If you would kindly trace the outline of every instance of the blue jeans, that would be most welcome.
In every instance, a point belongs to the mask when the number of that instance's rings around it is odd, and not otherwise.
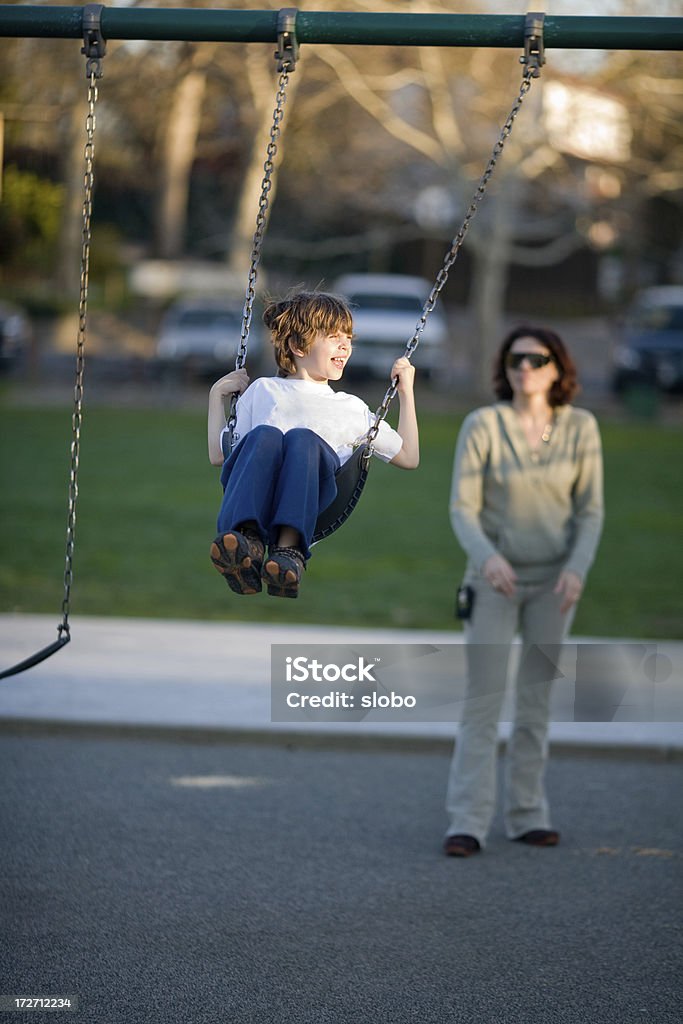
[[[337,455],[321,437],[309,429],[297,428],[284,433],[274,426],[259,425],[245,435],[225,462],[221,474],[224,495],[217,521],[218,533],[226,533],[246,522],[254,521],[264,542],[276,545],[280,529],[285,526],[291,527],[300,533],[300,548],[306,559],[310,557],[310,545],[318,515],[331,504],[337,493],[335,475],[340,465]]]

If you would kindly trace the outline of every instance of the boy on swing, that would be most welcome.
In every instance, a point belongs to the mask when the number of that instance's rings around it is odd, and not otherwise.
[[[374,415],[360,398],[330,389],[329,382],[341,379],[352,350],[352,314],[342,299],[326,293],[298,292],[283,300],[269,303],[262,318],[270,331],[279,375],[259,379],[250,385],[245,369],[236,370],[219,379],[210,390],[208,420],[209,459],[213,465],[222,465],[221,482],[225,492],[217,520],[218,535],[211,546],[211,560],[236,594],[257,594],[265,581],[269,595],[296,598],[318,516],[336,497],[335,474],[374,423]],[[390,373],[397,381],[400,410],[397,431],[382,420],[373,450],[383,460],[404,469],[415,469],[419,462],[419,440],[414,398],[414,368],[405,356],[396,360]],[[234,391],[238,393],[233,451],[225,458],[222,442],[227,431],[224,402]]]

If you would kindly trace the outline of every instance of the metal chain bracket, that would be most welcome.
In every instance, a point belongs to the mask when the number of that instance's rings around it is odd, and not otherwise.
[[[287,87],[290,75],[295,69],[298,51],[295,32],[296,8],[280,10],[278,18],[278,50],[274,53],[279,74],[275,104],[265,162],[249,268],[240,339],[234,369],[242,369],[246,362],[248,341],[253,312],[257,280],[269,204],[269,196],[272,186],[272,178],[284,114]],[[229,448],[233,446],[237,396],[234,392],[231,396],[227,425]]]
[[[544,63],[543,36],[543,15],[529,14],[526,19],[525,38],[525,55],[519,59],[525,65],[518,95],[503,126],[468,208],[461,226],[452,242],[430,293],[424,304],[422,313],[415,330],[405,349],[404,357],[409,358],[418,346],[428,317],[435,307],[439,295],[458,256],[472,221],[485,194],[498,160],[511,133],[514,122],[531,87],[533,79],[540,76],[540,66]],[[364,442],[369,458],[382,421],[386,418],[390,404],[397,392],[398,380],[393,378],[375,415],[375,421]]]
[[[101,15],[105,5],[99,4],[86,4],[83,9],[82,23],[83,37],[84,44],[80,52],[86,56],[86,77],[89,81],[93,74],[98,79],[102,77],[101,60],[106,52],[106,41],[101,30]]]
[[[519,60],[528,70],[531,76],[535,78],[540,77],[540,68],[545,64],[544,41],[543,35],[545,16],[544,12],[528,12],[525,21],[525,33],[524,54],[520,56]]]
[[[278,73],[286,70],[291,72],[295,70],[296,63],[298,58],[299,46],[296,36],[296,18],[299,10],[295,8],[284,8],[279,11],[277,24],[278,38],[278,48],[274,55],[277,61],[277,67]]]

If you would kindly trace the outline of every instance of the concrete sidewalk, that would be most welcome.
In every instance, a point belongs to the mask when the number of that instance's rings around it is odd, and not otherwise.
[[[0,724],[6,728],[31,725],[74,726],[248,736],[283,740],[286,735],[367,742],[448,744],[456,733],[455,721],[422,721],[378,720],[370,714],[360,722],[272,722],[270,702],[271,644],[397,645],[450,645],[449,666],[454,688],[463,690],[465,678],[464,646],[461,633],[401,630],[272,625],[78,617],[71,620],[72,643],[31,671],[0,681]],[[673,756],[683,751],[683,716],[676,714],[678,721],[608,721],[600,722],[552,721],[550,737],[554,747],[641,751]],[[0,618],[0,668],[7,668],[56,638],[57,616],[2,614]],[[683,677],[683,643],[659,641],[647,647],[666,660],[678,695]],[[509,727],[503,722],[499,730],[504,740]]]

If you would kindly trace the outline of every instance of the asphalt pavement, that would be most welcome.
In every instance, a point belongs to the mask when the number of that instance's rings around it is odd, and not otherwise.
[[[271,646],[294,644],[358,651],[375,644],[434,664],[437,682],[445,664],[455,690],[464,680],[464,649],[456,634],[371,630],[171,622],[80,617],[72,621],[73,639],[60,653],[29,672],[0,682],[0,1008],[18,997],[71,999],[72,1010],[50,1011],[89,1024],[265,1024],[285,1022],[312,1024],[483,1022],[487,1024],[679,1024],[681,951],[683,727],[678,721],[627,721],[628,700],[609,721],[554,720],[547,787],[561,844],[555,849],[535,849],[507,840],[498,815],[485,852],[464,862],[442,855],[445,786],[455,725],[450,719],[400,721],[397,715],[343,722],[271,720]],[[1,615],[2,668],[54,638],[53,617]],[[641,663],[667,668],[662,678],[681,680],[682,644],[634,644]],[[23,1010],[22,1021],[41,1022],[44,1011]]]
[[[506,839],[497,818],[486,852],[462,862],[441,855],[447,753],[315,748],[301,745],[106,737],[82,731],[78,734],[0,734],[2,837],[0,988],[4,995],[68,997],[79,1007],[59,1017],[95,1024],[188,1024],[297,1022],[311,1024],[486,1022],[490,1024],[678,1024],[680,1018],[681,760],[554,756],[549,764],[548,787],[563,842],[555,849],[533,849]],[[26,1011],[20,1019],[37,1024],[45,1014]]]

